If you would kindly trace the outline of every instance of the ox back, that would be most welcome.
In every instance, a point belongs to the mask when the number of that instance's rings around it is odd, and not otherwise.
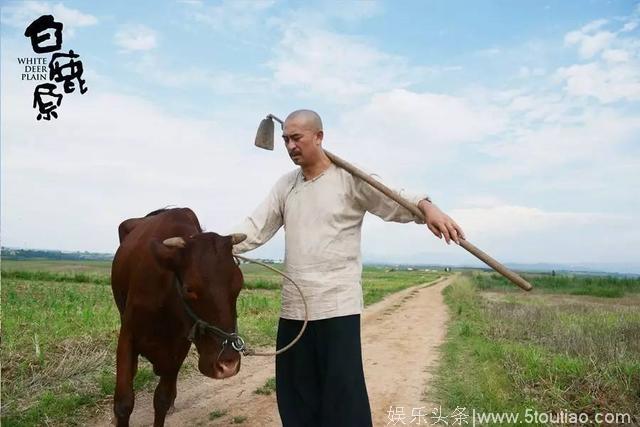
[[[182,297],[176,286],[176,272],[163,266],[153,248],[170,237],[181,236],[188,240],[194,236],[205,236],[218,251],[231,260],[231,244],[227,242],[228,238],[212,233],[203,233],[196,215],[189,208],[155,210],[145,217],[128,219],[119,226],[120,245],[114,257],[111,276],[113,295],[121,317],[121,325],[116,356],[117,374],[114,398],[114,412],[116,425],[128,425],[134,402],[133,380],[137,368],[138,358],[141,354],[152,363],[155,374],[161,377],[154,395],[155,426],[163,426],[167,410],[172,406],[175,399],[177,374],[192,344],[187,338],[193,322],[186,313]],[[233,298],[233,307],[229,309],[235,322],[235,298]],[[226,261],[225,268],[229,269],[229,262],[238,267],[231,261]],[[166,251],[178,249],[161,247]],[[237,278],[238,273],[232,272],[232,277]],[[216,266],[220,263],[215,260],[211,260]],[[209,259],[199,253],[200,258]]]

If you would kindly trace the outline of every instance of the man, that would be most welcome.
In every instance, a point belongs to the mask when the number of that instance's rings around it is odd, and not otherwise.
[[[363,373],[360,334],[360,316],[362,309],[360,234],[364,213],[369,211],[387,221],[403,222],[422,221],[377,190],[332,163],[322,150],[323,132],[322,123],[318,114],[309,110],[297,110],[285,119],[282,136],[290,157],[299,167],[279,179],[264,202],[234,231],[246,234],[248,239],[234,247],[235,253],[242,253],[266,243],[280,227],[285,226],[285,266],[287,274],[301,287],[307,302],[310,321],[301,339],[288,351],[276,357],[276,390],[279,413],[284,427],[319,426],[372,426],[371,412]],[[282,305],[278,328],[277,348],[281,348],[292,340],[300,330],[305,315],[302,300],[292,284],[285,280],[282,291]],[[418,205],[425,216],[427,226],[437,237],[458,242],[465,235],[457,224],[426,198],[403,195]]]

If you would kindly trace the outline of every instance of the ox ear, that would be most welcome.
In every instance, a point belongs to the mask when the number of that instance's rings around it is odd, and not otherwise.
[[[235,234],[231,234],[231,241],[232,245],[235,245],[242,242],[243,241],[247,238],[247,235],[246,234],[238,233],[233,233]]]
[[[186,242],[180,237],[172,237],[161,242],[155,239],[151,241],[151,251],[155,259],[161,266],[170,270],[177,270],[179,266],[182,255],[180,250],[186,246]]]

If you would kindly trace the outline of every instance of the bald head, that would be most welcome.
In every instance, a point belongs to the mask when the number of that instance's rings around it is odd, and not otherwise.
[[[306,128],[314,132],[322,131],[323,129],[322,121],[319,115],[315,111],[303,109],[299,109],[289,114],[285,120],[285,123],[295,121],[299,123],[301,122]]]
[[[303,170],[312,171],[319,166],[323,165],[328,160],[324,154],[321,144],[323,140],[323,126],[320,116],[315,112],[311,110],[296,110],[287,116],[283,126],[283,132],[282,136],[289,155],[295,164],[301,166]]]

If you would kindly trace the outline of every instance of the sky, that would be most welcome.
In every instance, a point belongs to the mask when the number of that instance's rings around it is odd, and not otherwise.
[[[316,1],[230,1],[1,2],[1,243],[9,247],[116,252],[118,223],[168,205],[192,207],[207,230],[227,234],[264,199],[274,182],[294,167],[280,143],[272,153],[254,147],[253,141],[259,121],[269,112],[281,117],[298,108],[311,108],[322,115],[325,132],[324,147],[375,175],[392,188],[427,194],[462,227],[469,241],[502,262],[608,264],[615,269],[640,272],[640,5],[637,1]],[[52,56],[34,53],[24,30],[33,20],[48,13],[64,25],[62,52],[74,51],[82,62],[87,92],[65,94],[56,119],[38,121],[32,103],[36,82],[23,80],[18,58]],[[366,262],[479,264],[464,248],[445,244],[421,225],[388,223],[368,214],[363,225],[363,256]],[[282,232],[252,255],[280,259],[285,248]]]

